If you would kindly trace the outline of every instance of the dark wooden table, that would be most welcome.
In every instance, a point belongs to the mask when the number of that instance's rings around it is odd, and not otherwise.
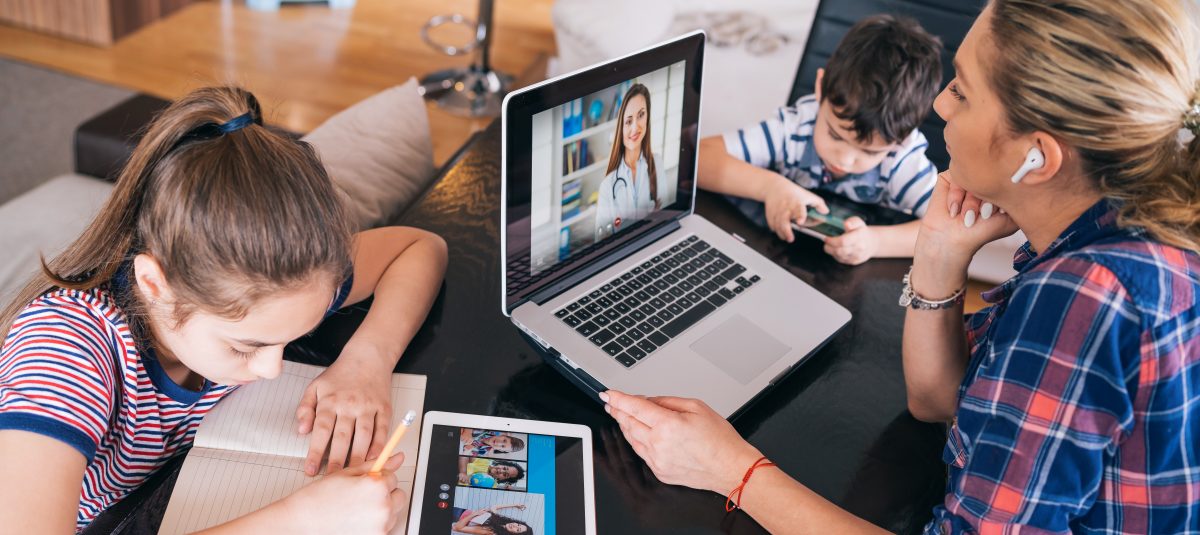
[[[548,366],[501,313],[499,276],[500,134],[498,122],[480,134],[452,161],[436,186],[396,222],[438,232],[451,246],[446,282],[426,322],[395,371],[428,375],[425,409],[578,423],[590,426],[595,438],[597,520],[599,534],[681,533],[760,533],[764,530],[743,512],[725,513],[723,496],[661,484],[633,452],[603,409]],[[903,310],[895,304],[907,260],[874,260],[856,268],[840,265],[824,254],[818,241],[804,237],[788,245],[747,221],[719,197],[701,193],[696,210],[721,227],[745,238],[748,244],[849,309],[855,316],[846,329],[733,423],[741,433],[786,472],[840,506],[893,532],[918,533],[943,495],[945,469],[940,459],[944,427],[918,422],[907,413],[900,355]],[[289,359],[327,365],[360,321],[367,302],[330,319],[314,335],[289,347]],[[180,463],[174,462],[130,503],[118,531],[134,533],[156,531]],[[112,531],[115,515],[107,515],[94,532]]]

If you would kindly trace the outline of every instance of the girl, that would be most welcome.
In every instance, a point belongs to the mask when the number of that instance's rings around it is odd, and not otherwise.
[[[455,507],[452,511],[456,520],[451,529],[456,532],[471,535],[533,535],[532,530],[526,523],[498,514],[497,511],[508,508],[516,508],[523,511],[527,506],[520,504],[512,505],[498,505],[476,510],[469,510]]]
[[[409,228],[376,229],[352,236],[336,191],[312,147],[264,129],[259,104],[251,94],[235,87],[199,89],[175,103],[154,121],[122,173],[110,199],[83,235],[44,268],[0,315],[0,330],[8,333],[0,350],[0,515],[8,529],[22,533],[66,533],[83,529],[96,515],[131,492],[164,463],[189,447],[202,416],[239,385],[279,374],[284,345],[315,328],[330,313],[375,294],[372,309],[338,360],[311,384],[297,410],[298,431],[312,434],[307,470],[314,475],[319,459],[328,451],[330,473],[349,463],[353,468],[325,478],[260,511],[210,530],[214,533],[260,533],[269,531],[382,533],[394,524],[405,499],[391,474],[400,464],[400,455],[390,459],[385,477],[366,476],[365,462],[380,454],[390,420],[389,385],[392,368],[426,315],[439,286],[446,262],[446,245],[435,235]]]
[[[903,360],[909,410],[918,419],[951,423],[942,458],[948,466],[944,501],[932,510],[926,533],[1194,533],[1200,531],[1200,442],[1196,437],[1200,415],[1200,124],[1200,36],[1196,3],[1173,0],[992,0],[956,51],[956,76],[935,102],[935,110],[948,122],[944,133],[953,161],[934,192],[918,238],[905,304]],[[662,480],[727,493],[765,527],[774,533],[865,533],[882,531],[832,504],[772,466],[727,423],[699,401],[670,398],[645,399],[613,392],[602,394],[635,450]],[[1015,255],[1016,277],[984,296],[993,305],[963,321],[962,294],[971,257],[986,243],[1019,229],[1030,239]]]

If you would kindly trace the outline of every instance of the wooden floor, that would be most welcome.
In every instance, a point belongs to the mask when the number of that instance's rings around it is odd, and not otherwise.
[[[255,93],[266,109],[267,121],[298,132],[308,132],[332,115],[377,92],[435,70],[469,64],[469,57],[446,57],[427,46],[419,37],[420,26],[433,16],[457,11],[473,17],[477,8],[474,0],[359,0],[353,9],[333,9],[320,5],[289,6],[273,12],[254,11],[237,2],[227,0],[196,3],[103,49],[0,24],[0,55],[170,99],[178,97],[196,87],[218,83],[240,83]],[[496,68],[520,76],[555,52],[550,12],[552,0],[506,0],[496,3],[492,57]],[[476,130],[486,126],[490,120],[458,117],[429,106],[435,163],[440,165]],[[466,34],[446,30],[447,38]]]

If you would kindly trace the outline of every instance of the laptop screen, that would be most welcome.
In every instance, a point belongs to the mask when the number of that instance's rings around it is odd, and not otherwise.
[[[702,35],[694,34],[621,59],[566,76],[512,95],[505,105],[504,160],[507,198],[505,225],[505,290],[506,310],[526,296],[573,271],[611,254],[635,237],[690,212],[693,189],[698,113]]]

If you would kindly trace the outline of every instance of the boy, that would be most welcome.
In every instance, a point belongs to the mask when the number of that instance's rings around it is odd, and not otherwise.
[[[816,93],[799,99],[793,107],[781,108],[775,115],[746,128],[701,140],[698,179],[701,188],[724,194],[748,217],[768,227],[786,242],[793,242],[792,222],[804,224],[809,206],[821,213],[829,213],[824,199],[808,190],[816,188],[832,191],[851,199],[901,210],[920,217],[925,212],[938,172],[925,156],[926,140],[916,128],[926,116],[941,86],[941,43],[911,19],[880,15],[861,20],[846,34],[824,68],[817,71]],[[856,265],[872,257],[911,257],[920,221],[891,226],[868,226],[857,216],[846,219],[844,235],[825,239],[825,251],[842,263]]]

